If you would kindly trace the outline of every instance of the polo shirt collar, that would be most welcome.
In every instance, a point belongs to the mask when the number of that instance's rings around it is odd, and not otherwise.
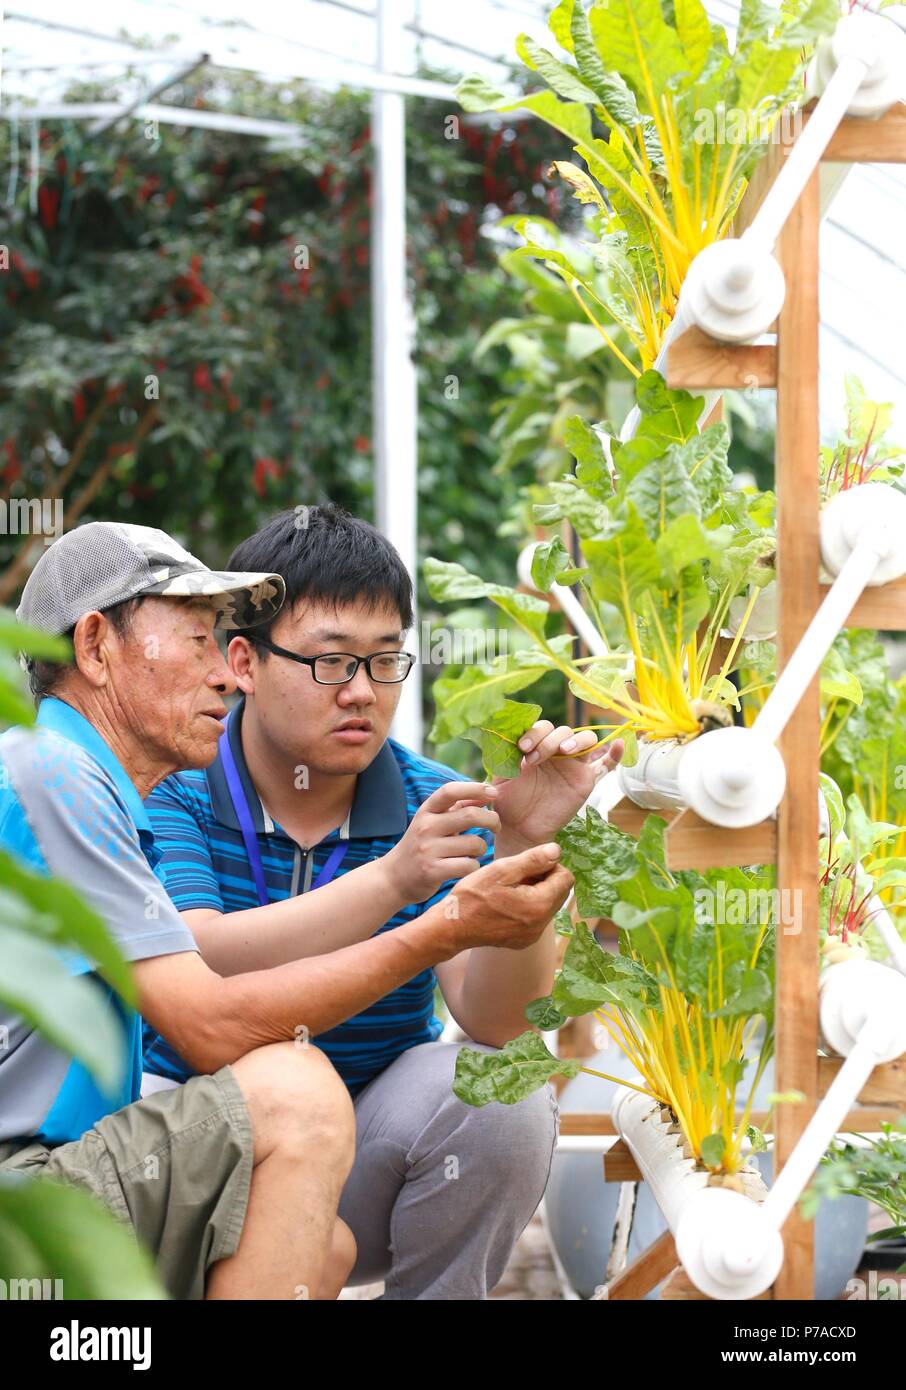
[[[370,764],[358,775],[350,814],[343,829],[350,838],[379,838],[403,835],[409,824],[405,788],[400,768],[389,741],[386,741]],[[267,816],[255,788],[243,754],[241,735],[241,722],[244,706],[244,699],[233,710],[227,721],[227,735],[256,831],[261,834],[273,831],[273,824]],[[223,826],[240,831],[240,825],[231,798],[219,750],[217,757],[206,773],[214,817]]]
[[[111,748],[99,732],[78,710],[56,697],[45,697],[40,701],[36,722],[38,726],[52,730],[89,753],[110,775],[141,836],[148,836],[148,843],[153,843],[153,833],[148,815],[137,789]]]

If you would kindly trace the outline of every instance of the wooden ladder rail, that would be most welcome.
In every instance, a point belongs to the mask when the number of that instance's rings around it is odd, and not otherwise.
[[[689,328],[669,348],[666,373],[667,387],[697,390],[734,387],[777,389],[776,488],[778,495],[778,671],[786,664],[824,595],[819,581],[818,250],[820,215],[817,169],[783,229],[776,251],[786,278],[786,299],[777,322],[777,344],[728,346]],[[778,1091],[798,1090],[806,1100],[777,1106],[774,1151],[775,1171],[781,1171],[840,1062],[818,1056],[818,991],[817,778],[819,763],[819,695],[817,678],[802,700],[779,742],[787,770],[787,792],[779,809],[776,830],[766,824],[751,831],[763,851],[776,836],[777,887],[791,893],[799,931],[777,933],[775,1084]],[[826,150],[822,162],[906,163],[906,104],[899,103],[878,120],[845,117]],[[710,826],[685,812],[671,820],[666,843],[671,867],[699,867],[746,862],[746,836]],[[806,1301],[814,1297],[814,1228],[794,1212],[784,1226],[785,1262],[772,1291],[775,1298]],[[906,1065],[902,1059],[876,1070],[846,1122],[866,1130],[897,1114],[897,1103],[906,1104]],[[850,614],[846,625],[906,630],[906,579],[868,589]],[[773,142],[750,182],[733,226],[736,236],[749,224],[792,146]],[[608,1114],[563,1115],[562,1133],[613,1134]],[[628,1180],[627,1154],[619,1151],[611,1161],[613,1180]],[[659,1247],[654,1258],[645,1265],[661,1267],[664,1250]],[[632,811],[623,803],[626,830],[631,829]]]

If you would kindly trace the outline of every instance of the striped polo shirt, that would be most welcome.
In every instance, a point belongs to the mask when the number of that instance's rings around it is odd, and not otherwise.
[[[444,782],[463,779],[459,774],[388,739],[370,765],[359,775],[347,821],[306,852],[268,815],[255,790],[244,759],[240,734],[242,703],[228,723],[230,744],[254,823],[269,897],[273,903],[307,891],[340,840],[348,839],[349,847],[337,871],[338,876],[386,854],[399,842],[422,803]],[[260,904],[219,752],[209,769],[173,774],[153,790],[146,803],[169,894],[179,911],[208,908],[224,913],[254,909]],[[429,968],[342,1024],[316,1037],[317,1045],[326,1052],[354,1096],[408,1047],[437,1039],[443,1026],[434,1013],[435,972]],[[144,1037],[144,1070],[181,1082],[193,1074],[190,1067],[146,1022]],[[379,929],[384,932],[413,920],[450,891],[452,880],[426,901],[407,905]],[[490,846],[483,863],[492,859],[492,836],[480,831]]]

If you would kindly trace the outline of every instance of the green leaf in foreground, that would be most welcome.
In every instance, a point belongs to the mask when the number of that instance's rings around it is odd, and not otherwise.
[[[509,1042],[500,1051],[485,1053],[466,1047],[461,1048],[457,1056],[453,1089],[455,1095],[465,1103],[479,1107],[494,1101],[514,1105],[538,1089],[554,1075],[575,1076],[581,1068],[580,1059],[558,1059],[548,1050],[539,1034],[528,1031]]]
[[[60,1279],[65,1300],[158,1300],[167,1298],[157,1279],[150,1257],[136,1242],[130,1231],[87,1192],[38,1177],[21,1180],[11,1176],[0,1178],[0,1277],[8,1282],[12,1279]]]
[[[0,982],[0,998],[25,1020],[39,1030],[54,1044],[78,1059],[91,1071],[101,1089],[110,1095],[117,1090],[125,1065],[125,1040],[121,1024],[104,995],[103,987],[90,976],[71,974],[58,951],[43,941],[7,925],[0,925],[0,958],[4,961]]]

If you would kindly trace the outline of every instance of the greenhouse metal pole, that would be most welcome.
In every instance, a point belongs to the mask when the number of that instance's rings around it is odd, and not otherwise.
[[[373,152],[372,263],[372,353],[375,479],[375,515],[377,525],[396,547],[413,579],[417,582],[417,387],[414,361],[414,318],[407,285],[406,240],[405,100],[402,94],[376,90],[372,98],[371,125]],[[404,8],[397,0],[379,0],[377,15],[377,65],[381,72],[398,73],[403,66]],[[393,735],[417,752],[422,747],[421,664],[417,661],[404,684],[393,728]],[[417,620],[414,635],[406,646],[419,654]]]

